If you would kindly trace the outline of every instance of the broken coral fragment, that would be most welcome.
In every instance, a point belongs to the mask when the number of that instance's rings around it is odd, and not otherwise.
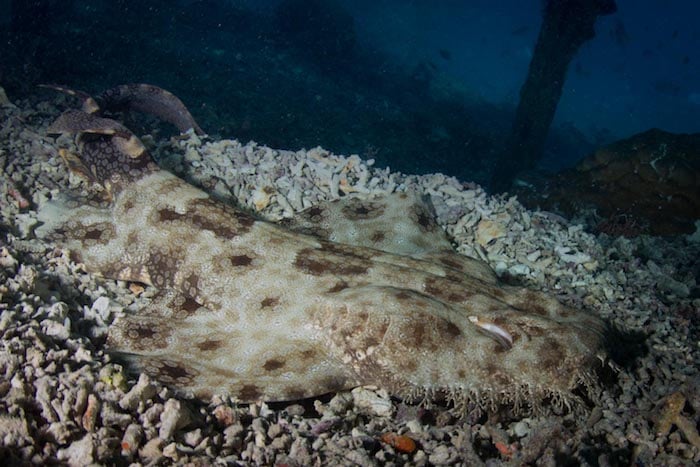
[[[674,425],[679,429],[688,442],[700,450],[700,436],[694,422],[690,420],[682,414],[684,408],[687,400],[684,394],[680,391],[676,391],[664,399],[660,405],[654,425],[656,436],[663,437],[667,436]]]

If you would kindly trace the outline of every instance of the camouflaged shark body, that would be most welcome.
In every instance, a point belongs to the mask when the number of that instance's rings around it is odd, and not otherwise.
[[[147,153],[120,124],[106,122],[90,113],[64,114],[50,131],[77,133],[83,167],[73,163],[105,187],[105,202],[81,202],[66,198],[50,202],[41,208],[39,235],[67,249],[88,270],[105,277],[144,283],[159,289],[149,306],[119,319],[109,331],[108,345],[138,368],[170,386],[206,399],[213,394],[228,394],[246,402],[293,400],[365,385],[381,386],[399,397],[422,400],[443,397],[462,404],[470,400],[483,404],[540,405],[544,400],[567,405],[581,401],[572,390],[593,385],[592,367],[601,351],[603,324],[599,319],[566,307],[541,292],[499,284],[487,264],[455,253],[424,202],[416,195],[402,193],[366,199],[352,198],[313,207],[285,226],[266,222],[219,201],[154,164]]]

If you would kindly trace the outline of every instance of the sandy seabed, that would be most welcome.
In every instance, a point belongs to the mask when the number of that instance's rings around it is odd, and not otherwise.
[[[553,213],[528,211],[514,199],[488,196],[480,187],[442,175],[408,176],[377,168],[355,156],[336,156],[322,149],[287,151],[231,140],[200,139],[192,135],[165,140],[146,135],[143,140],[161,164],[222,199],[238,203],[275,222],[313,205],[351,193],[383,193],[413,189],[431,196],[439,221],[461,253],[486,260],[499,275],[557,296],[563,303],[597,314],[624,331],[622,340],[610,344],[618,369],[603,372],[604,384],[598,401],[582,414],[561,413],[509,415],[475,411],[459,413],[449,407],[416,407],[391,398],[381,389],[365,388],[304,401],[270,404],[238,404],[226,397],[204,402],[181,397],[157,382],[130,376],[104,352],[106,331],[116,315],[149,297],[134,284],[96,278],[68,259],[66,253],[35,238],[36,208],[62,188],[82,183],[66,171],[57,148],[71,148],[70,139],[46,137],[46,126],[68,105],[62,97],[54,101],[30,100],[0,107],[0,373],[0,456],[6,464],[216,465],[696,465],[700,460],[700,284],[700,238],[690,236],[671,239],[597,237]]]

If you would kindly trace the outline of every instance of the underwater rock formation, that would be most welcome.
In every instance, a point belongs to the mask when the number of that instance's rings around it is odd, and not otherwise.
[[[592,205],[602,219],[597,229],[611,234],[636,235],[643,233],[658,235],[670,235],[694,232],[694,224],[700,217],[700,134],[675,134],[656,129],[652,129],[601,148],[578,164],[575,169],[567,170],[541,181],[530,189],[519,188],[518,196],[527,205],[562,211],[568,215],[572,215],[582,208]]]
[[[49,129],[49,133],[76,134],[80,157],[68,158],[72,171],[86,175],[100,188],[90,198],[64,195],[40,206],[38,236],[65,248],[89,271],[109,278],[145,283],[158,289],[148,305],[136,313],[120,317],[109,331],[108,346],[136,367],[176,389],[204,398],[225,393],[245,402],[300,399],[363,385],[377,385],[400,397],[416,401],[446,399],[463,408],[470,401],[491,409],[504,404],[515,410],[582,407],[584,395],[596,399],[595,369],[603,355],[604,323],[595,316],[566,307],[553,298],[533,290],[499,284],[487,264],[454,253],[435,221],[429,205],[412,193],[399,193],[367,199],[352,197],[311,208],[287,227],[267,222],[217,200],[155,164],[143,146],[121,123],[81,111],[66,111]]]

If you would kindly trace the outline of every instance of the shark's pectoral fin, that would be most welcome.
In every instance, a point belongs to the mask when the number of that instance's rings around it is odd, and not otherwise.
[[[352,387],[359,384],[342,365],[328,356],[324,348],[317,342],[295,337],[289,329],[277,329],[273,326],[252,326],[231,310],[212,310],[202,306],[193,299],[173,290],[158,291],[148,305],[134,314],[123,315],[110,327],[107,343],[110,351],[127,362],[132,370],[140,371],[178,390],[203,398],[215,392],[229,394],[244,402],[253,402],[261,400],[293,400]]]

